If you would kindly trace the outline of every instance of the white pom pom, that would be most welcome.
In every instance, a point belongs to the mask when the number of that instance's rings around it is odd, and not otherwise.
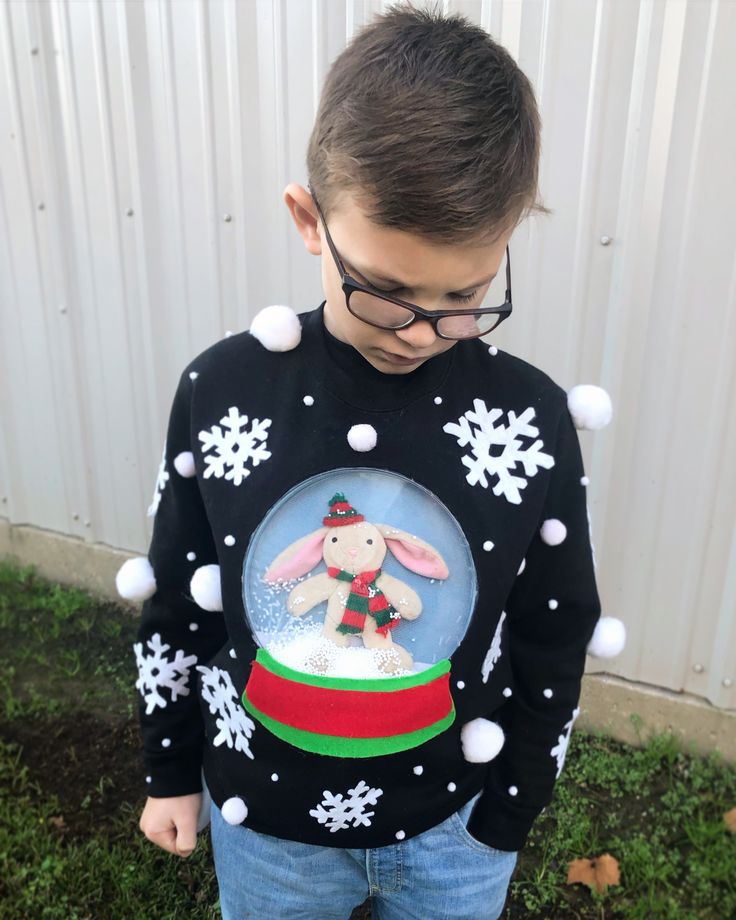
[[[624,623],[616,617],[601,617],[596,625],[593,635],[587,647],[588,655],[599,658],[613,658],[620,654],[624,648],[626,640],[626,631]]]
[[[348,433],[347,438],[348,442],[353,449],[360,452],[366,452],[371,450],[376,446],[377,440],[377,432],[373,426],[366,424],[359,424],[351,427]]]
[[[297,315],[292,308],[282,305],[271,305],[260,310],[253,319],[250,328],[251,333],[268,351],[283,352],[296,348],[301,339],[301,325]]]
[[[244,801],[239,797],[231,797],[224,802],[221,809],[222,815],[225,821],[231,825],[239,825],[244,821],[248,813],[248,809]]]
[[[189,451],[178,453],[174,460],[174,466],[179,475],[185,478],[192,478],[195,474],[195,465],[193,453]]]
[[[220,566],[215,564],[200,566],[195,570],[190,583],[190,591],[193,599],[202,609],[213,612],[222,611],[223,609],[221,590],[221,583]]]
[[[612,417],[612,404],[608,393],[600,387],[593,385],[579,385],[572,388],[567,394],[567,403],[570,414],[577,429],[592,430],[599,430],[608,425]]]
[[[502,748],[505,739],[503,731],[499,725],[484,718],[477,718],[464,725],[461,731],[461,740],[464,756],[467,761],[473,763],[485,763],[495,758]]]
[[[153,596],[157,587],[153,569],[147,557],[137,557],[128,560],[122,565],[116,576],[116,587],[120,596],[131,601],[144,601]]]
[[[559,519],[548,519],[544,521],[540,531],[540,535],[543,542],[551,546],[555,546],[560,544],[565,540],[567,533],[566,527]]]

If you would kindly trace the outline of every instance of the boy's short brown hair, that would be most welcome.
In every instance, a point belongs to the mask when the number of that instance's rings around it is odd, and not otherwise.
[[[514,227],[530,212],[550,213],[537,198],[540,139],[540,120],[532,85],[507,51],[484,31],[461,15],[445,16],[436,9],[417,9],[406,3],[394,4],[359,32],[332,64],[326,78],[307,153],[308,180],[327,219],[344,192],[352,193],[368,217],[380,226],[413,232],[433,242],[485,244]]]

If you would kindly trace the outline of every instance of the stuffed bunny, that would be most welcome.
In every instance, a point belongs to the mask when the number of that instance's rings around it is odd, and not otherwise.
[[[329,502],[330,513],[323,518],[323,527],[296,541],[276,557],[266,571],[265,580],[272,584],[296,579],[311,571],[323,558],[328,571],[313,576],[292,589],[286,606],[292,615],[302,615],[324,600],[328,602],[322,635],[340,647],[348,646],[351,636],[358,636],[366,648],[389,652],[379,656],[379,667],[388,673],[402,669],[413,670],[413,659],[407,650],[392,641],[391,632],[402,618],[413,620],[420,615],[423,606],[419,597],[406,583],[380,570],[388,548],[408,570],[431,578],[446,579],[450,573],[446,564],[436,549],[416,537],[388,525],[368,523],[347,501],[343,493],[336,493]]]

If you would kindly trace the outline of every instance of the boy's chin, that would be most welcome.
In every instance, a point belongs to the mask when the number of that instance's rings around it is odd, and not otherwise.
[[[422,359],[410,364],[403,364],[394,362],[377,350],[369,353],[361,352],[362,356],[376,369],[383,373],[402,376],[412,372],[424,364],[427,358]]]

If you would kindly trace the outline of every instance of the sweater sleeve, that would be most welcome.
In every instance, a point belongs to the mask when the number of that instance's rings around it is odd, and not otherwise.
[[[134,648],[138,670],[139,714],[146,771],[146,793],[153,798],[200,792],[204,726],[197,695],[196,668],[215,654],[228,639],[222,613],[203,610],[191,597],[190,582],[197,567],[217,564],[217,552],[194,469],[190,425],[191,381],[186,371],[181,377],[171,409],[163,458],[153,508],[157,506],[148,556],[156,582],[156,592],[144,602]]]
[[[513,693],[496,717],[505,734],[505,742],[497,757],[489,763],[484,789],[467,826],[472,835],[488,845],[503,850],[521,850],[534,821],[551,799],[554,785],[562,770],[566,750],[578,706],[587,648],[601,611],[595,578],[585,488],[581,481],[584,472],[577,432],[565,404],[558,426],[553,467],[539,524],[506,604],[507,630],[504,652],[509,655],[513,679]]]

